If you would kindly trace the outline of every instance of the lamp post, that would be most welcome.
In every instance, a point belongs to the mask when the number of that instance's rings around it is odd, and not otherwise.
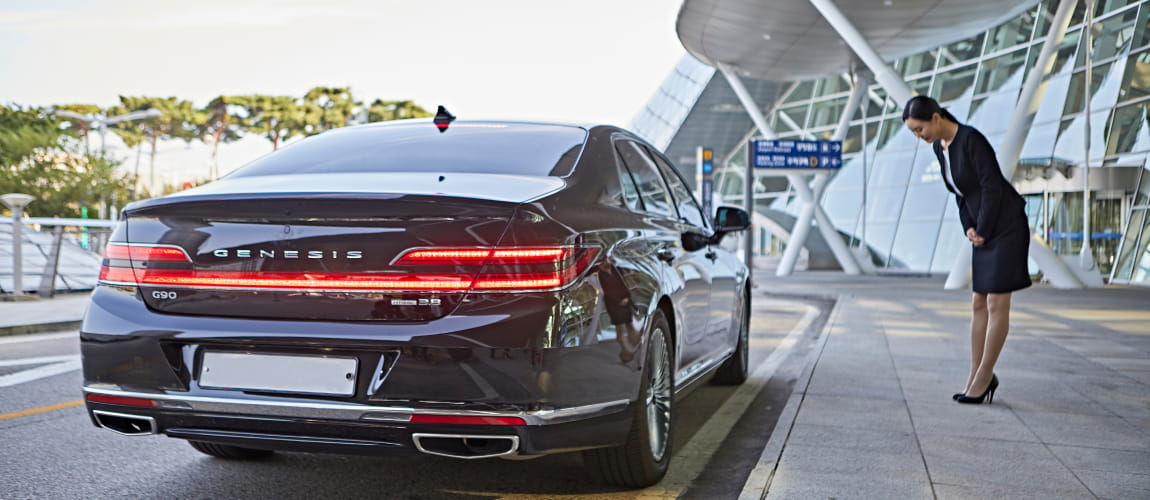
[[[18,296],[23,294],[22,243],[22,214],[24,207],[37,198],[31,195],[16,193],[0,195],[0,201],[12,211],[13,274],[14,280],[13,293]]]
[[[82,114],[64,110],[52,110],[52,113],[58,116],[68,118],[84,121],[90,124],[99,131],[101,140],[101,153],[106,152],[106,133],[108,125],[126,121],[156,117],[161,116],[163,113],[159,109],[151,108],[144,110],[136,111],[125,114],[110,117],[103,113],[97,114]]]
[[[153,108],[143,110],[135,111],[126,114],[109,117],[104,113],[82,114],[64,110],[52,109],[51,112],[57,116],[86,122],[99,131],[101,141],[100,148],[100,153],[103,155],[106,151],[106,133],[109,125],[122,122],[148,118],[159,117],[164,113],[161,110]],[[105,208],[102,200],[99,207],[102,212]],[[133,185],[132,193],[134,199],[135,187],[138,183]],[[138,170],[138,157],[137,159],[137,172]]]

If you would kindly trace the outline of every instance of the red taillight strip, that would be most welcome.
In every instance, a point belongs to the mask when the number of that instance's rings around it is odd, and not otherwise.
[[[570,247],[528,247],[493,249],[480,248],[412,249],[398,259],[396,263],[415,264],[553,264],[566,267],[558,271],[502,274],[486,272],[477,277],[472,273],[427,274],[417,273],[395,274],[365,273],[324,273],[320,272],[278,273],[184,269],[166,269],[142,266],[147,262],[182,262],[191,264],[191,260],[182,248],[171,246],[111,244],[107,248],[105,265],[100,268],[99,281],[104,284],[171,286],[201,288],[240,288],[296,290],[411,291],[465,292],[472,289],[487,291],[538,291],[561,288],[572,281],[589,266],[597,253],[597,247],[585,248],[574,263],[569,260],[575,250]],[[109,261],[131,259],[132,267],[109,265]]]
[[[458,249],[424,250],[411,250],[406,253],[397,260],[397,264],[465,263],[480,264],[486,261],[491,253],[491,249]]]
[[[136,270],[137,283],[144,285],[205,287],[222,287],[335,290],[422,290],[465,291],[473,285],[470,276],[456,275],[405,275],[391,276],[375,274],[321,273],[255,273],[251,272],[148,269],[144,271]]]
[[[481,275],[474,284],[474,289],[539,289],[556,288],[563,284],[563,273],[549,273],[514,275]]]
[[[113,282],[120,283],[135,284],[135,277],[132,269],[125,267],[111,267],[106,265],[101,267],[98,280],[102,282]]]
[[[174,246],[142,245],[130,245],[111,243],[106,246],[104,257],[110,259],[128,259],[141,262],[147,261],[160,262],[191,262],[190,258],[182,248]]]
[[[561,263],[571,255],[572,249],[568,247],[551,247],[529,248],[501,248],[497,249],[477,248],[410,249],[398,258],[395,263],[401,265],[432,264],[505,264]]]
[[[90,393],[85,396],[86,400],[91,402],[122,405],[142,407],[153,407],[157,405],[154,400],[148,399],[129,397],[107,395]]]
[[[560,262],[566,259],[571,252],[571,248],[521,248],[517,249],[496,249],[493,253],[489,263],[497,263],[510,262],[521,263],[544,262]]]
[[[410,423],[421,424],[451,424],[474,425],[526,425],[525,419],[518,417],[476,416],[442,415],[426,414],[416,414],[411,416]]]

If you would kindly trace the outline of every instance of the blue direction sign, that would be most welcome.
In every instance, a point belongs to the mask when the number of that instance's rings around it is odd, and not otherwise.
[[[833,169],[838,169],[842,167],[841,151],[842,145],[841,141],[779,140],[757,139],[751,141],[749,150],[751,163],[755,168],[770,169],[814,169],[818,170]]]

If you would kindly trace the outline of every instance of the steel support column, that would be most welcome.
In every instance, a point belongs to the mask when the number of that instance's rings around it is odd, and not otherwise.
[[[907,102],[915,93],[895,71],[887,65],[869,43],[831,0],[810,0],[810,2],[870,70],[874,74],[876,82],[883,86],[894,100],[901,105]]]
[[[858,265],[846,245],[830,223],[829,219],[818,203],[805,178],[800,175],[787,175],[788,179],[803,203],[814,205],[813,212],[819,228],[837,260],[846,274],[855,275],[860,273]],[[725,77],[746,111],[764,137],[770,139],[777,137],[771,128],[761,110],[732,67],[724,63],[719,63],[718,67]],[[748,164],[746,174],[747,183],[745,188],[746,204],[749,212],[753,211],[753,193],[751,189],[754,177],[753,165]],[[751,248],[748,246],[745,258],[749,265],[751,261]],[[788,245],[794,245],[792,240]]]
[[[793,273],[794,267],[808,236],[811,224],[816,215],[816,210],[821,208],[821,201],[823,190],[831,178],[829,173],[823,172],[816,175],[812,185],[812,202],[805,205],[794,225],[788,242],[776,271],[776,276],[787,276]],[[862,77],[857,77],[852,83],[852,90],[834,133],[832,140],[840,141],[844,139],[849,128],[849,123],[865,94],[869,81]],[[850,260],[855,267],[859,267],[852,254]],[[835,231],[835,239],[841,241]],[[834,245],[833,241],[828,241],[828,245]],[[843,266],[843,270],[847,270],[847,266]],[[820,227],[824,224],[820,221]],[[850,253],[848,248],[846,253]]]

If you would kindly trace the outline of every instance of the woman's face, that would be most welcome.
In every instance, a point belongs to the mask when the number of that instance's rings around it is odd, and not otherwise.
[[[911,117],[906,119],[904,122],[910,131],[916,136],[928,143],[932,143],[941,137],[942,132],[941,128],[942,120],[938,113],[934,113],[931,120],[921,120]]]

